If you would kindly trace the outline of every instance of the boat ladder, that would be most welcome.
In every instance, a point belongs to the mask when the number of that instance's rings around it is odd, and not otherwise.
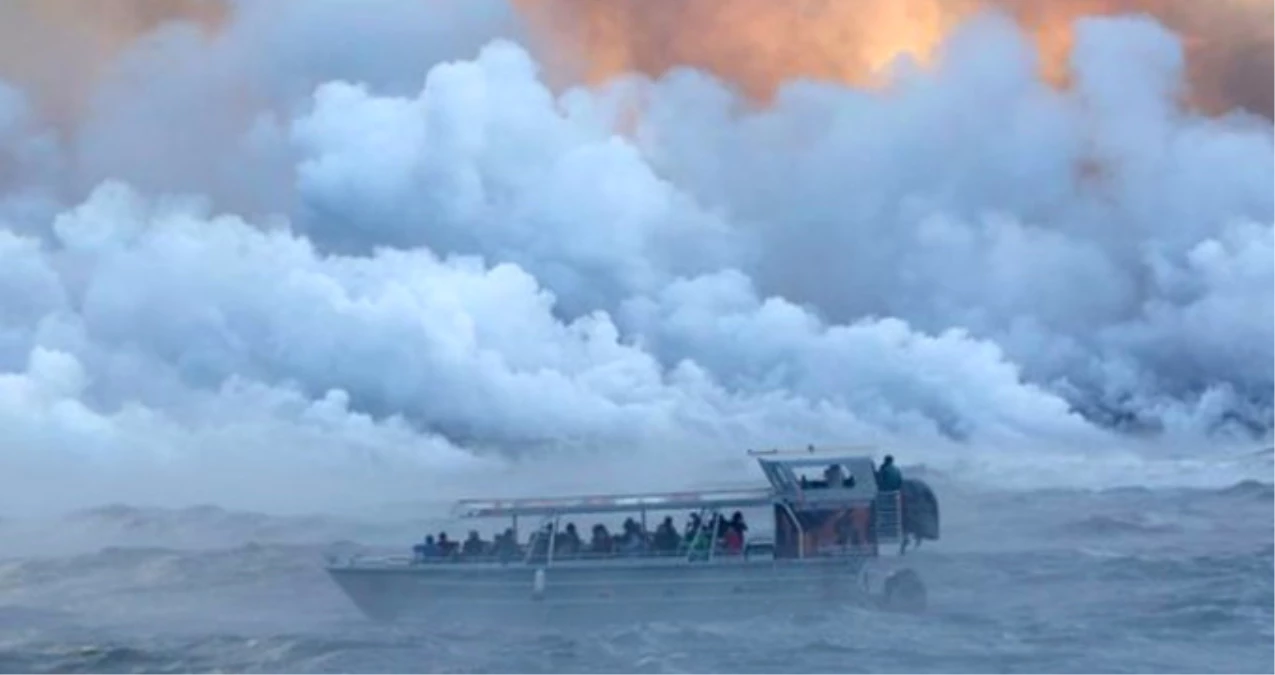
[[[874,507],[875,517],[874,527],[875,537],[878,544],[890,544],[901,543],[903,539],[903,531],[901,497],[900,492],[896,491],[879,492],[875,499]]]

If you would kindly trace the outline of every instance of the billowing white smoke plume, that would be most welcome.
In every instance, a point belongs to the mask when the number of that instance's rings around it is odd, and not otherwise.
[[[1003,19],[983,16],[953,35],[936,70],[901,69],[881,92],[795,82],[761,110],[701,72],[625,79],[596,90],[549,91],[503,2],[423,3],[411,0],[367,12],[343,3],[243,3],[216,37],[170,24],[123,54],[75,129],[58,133],[40,122],[37,103],[16,87],[0,87],[0,488],[0,508],[33,505],[56,490],[82,502],[163,500],[315,505],[334,499],[438,495],[454,479],[483,485],[511,458],[529,461],[515,476],[560,469],[583,454],[635,481],[673,477],[760,445],[869,441],[898,446],[913,459],[1025,479],[1103,482],[1102,470],[1135,481],[1161,446],[1194,475],[1217,463],[1217,445],[1269,437],[1272,424],[1274,211],[1271,125],[1261,119],[1192,117],[1174,104],[1184,59],[1176,38],[1144,19],[1095,20],[1079,27],[1073,89],[1059,93],[1038,81],[1029,44]]]

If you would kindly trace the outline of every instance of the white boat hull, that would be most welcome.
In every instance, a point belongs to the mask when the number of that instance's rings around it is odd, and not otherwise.
[[[693,618],[704,620],[735,617],[745,613],[812,610],[869,600],[862,575],[866,565],[880,563],[880,559],[854,558],[825,558],[821,559],[688,562],[683,559],[623,559],[611,561],[557,562],[551,567],[523,563],[431,564],[352,564],[328,566],[328,572],[365,615],[376,620],[414,620],[442,623],[499,620],[557,621],[576,619],[589,623],[611,620],[634,621]],[[869,578],[878,577],[889,570],[870,570]]]

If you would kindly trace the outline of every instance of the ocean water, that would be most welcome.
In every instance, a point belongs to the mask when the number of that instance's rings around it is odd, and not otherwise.
[[[169,511],[112,505],[43,521],[0,521],[0,671],[7,672],[867,672],[1273,672],[1274,493],[1269,483],[1245,481],[1223,489],[1137,489],[1004,492],[960,488],[933,481],[943,505],[943,537],[915,553],[925,564],[931,608],[918,616],[842,607],[818,616],[767,615],[739,621],[624,623],[589,630],[487,626],[382,626],[365,621],[319,568],[325,551],[416,539],[424,526],[407,515],[355,520],[333,516],[283,517],[227,511],[214,506]]]

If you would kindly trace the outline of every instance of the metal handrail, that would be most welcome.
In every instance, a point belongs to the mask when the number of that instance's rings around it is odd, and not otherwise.
[[[552,517],[550,526],[549,541],[547,546],[546,567],[552,566],[556,542],[556,535],[560,517],[556,515]]]
[[[718,538],[717,533],[718,529],[718,525],[722,517],[719,511],[713,510],[713,516],[710,521],[707,535],[709,539],[708,562],[712,562],[716,550],[718,545]]]
[[[684,538],[686,549],[685,555],[687,562],[693,562],[697,551],[696,546],[704,530],[703,516],[707,510],[702,508],[695,512],[698,527]]]
[[[554,515],[546,515],[540,520],[536,529],[528,542],[527,549],[523,559],[523,564],[531,564],[537,549],[537,539],[544,535],[543,526],[547,521],[551,524],[548,544],[547,545],[547,563],[552,561],[552,554],[555,535],[555,527],[558,516]]]

